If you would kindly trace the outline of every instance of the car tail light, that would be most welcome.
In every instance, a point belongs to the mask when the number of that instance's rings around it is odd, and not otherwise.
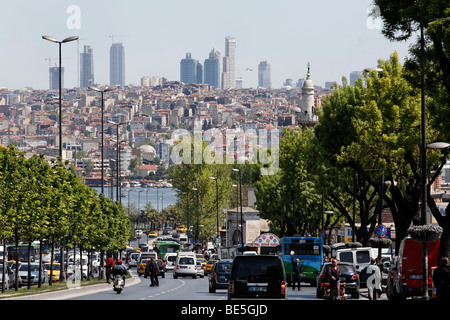
[[[324,279],[326,276],[323,272],[320,276],[320,279]]]
[[[281,294],[285,294],[286,292],[286,283],[287,282],[283,281],[281,283]]]
[[[230,280],[228,288],[228,293],[233,294],[234,292],[234,281],[232,280]]]
[[[359,278],[357,274],[354,274],[351,279],[353,280],[357,280]]]

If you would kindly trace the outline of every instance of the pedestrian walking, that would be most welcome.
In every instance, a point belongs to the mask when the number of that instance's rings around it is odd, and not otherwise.
[[[291,251],[291,260],[293,268],[293,290],[295,290],[296,283],[298,283],[298,289],[300,292],[301,288],[301,282],[302,266],[298,258],[297,257],[294,262],[294,258],[294,253],[295,252]]]
[[[443,257],[440,261],[440,265],[434,270],[433,277],[433,282],[436,289],[436,295],[439,300],[450,300],[450,265],[448,257]]]
[[[376,262],[376,260],[372,258],[371,260],[371,264],[365,268],[366,270],[367,284],[368,292],[368,296],[369,300],[377,300],[381,294],[381,286],[382,278],[380,269]]]
[[[151,281],[150,286],[159,286],[159,282],[158,278],[159,270],[157,263],[154,259],[155,258],[150,258],[150,259],[147,263],[146,267],[148,271],[150,278]]]

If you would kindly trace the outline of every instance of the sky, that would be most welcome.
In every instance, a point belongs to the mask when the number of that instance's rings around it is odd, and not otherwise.
[[[268,61],[271,66],[272,88],[280,88],[287,77],[296,80],[306,77],[307,65],[311,63],[311,78],[314,83],[323,87],[326,81],[336,81],[340,83],[343,76],[349,78],[350,72],[376,66],[378,59],[387,59],[396,50],[402,62],[408,55],[409,42],[391,42],[381,35],[380,24],[368,17],[368,9],[372,6],[373,0],[327,0],[315,1],[293,0],[169,0],[121,0],[2,0],[2,18],[0,22],[0,87],[11,89],[30,87],[37,89],[49,89],[49,62],[53,66],[58,63],[58,44],[41,39],[42,35],[48,35],[60,40],[70,36],[79,36],[79,41],[62,44],[62,64],[65,70],[64,87],[69,88],[78,86],[78,65],[77,52],[83,52],[83,45],[90,45],[94,53],[94,70],[95,82],[99,85],[109,85],[109,51],[114,35],[114,42],[122,42],[125,48],[126,84],[139,85],[142,76],[164,77],[171,81],[179,81],[180,62],[189,51],[202,65],[214,46],[220,51],[223,58],[225,51],[225,37],[231,36],[236,38],[236,76],[243,77],[243,88],[256,87],[258,82],[257,70],[259,62]]]

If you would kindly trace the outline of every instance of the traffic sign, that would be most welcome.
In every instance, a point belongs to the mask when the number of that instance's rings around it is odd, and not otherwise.
[[[385,225],[381,224],[379,226],[378,224],[375,230],[375,233],[378,238],[384,238],[387,234],[387,229]]]
[[[323,239],[327,236],[326,235],[325,231],[320,231],[319,233],[319,237]]]

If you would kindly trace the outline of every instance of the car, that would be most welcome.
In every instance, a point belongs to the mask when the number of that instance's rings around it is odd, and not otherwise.
[[[200,278],[204,278],[205,274],[205,270],[201,262],[197,260],[196,264],[197,266],[197,276],[202,277]]]
[[[198,258],[197,256],[197,261],[198,261],[202,264],[203,268],[207,268],[206,267],[207,262],[205,258]]]
[[[151,238],[157,238],[158,234],[157,235],[157,231],[151,231],[148,233],[148,237]]]
[[[39,267],[39,263],[31,263],[30,266],[31,276],[29,279],[28,274],[28,263],[21,263],[18,270],[18,275],[21,280],[22,280],[21,285],[24,286],[30,283],[30,285],[37,285],[39,282],[39,273],[41,274],[41,278],[40,279],[42,284],[46,283],[48,280],[48,275],[47,271],[42,268]]]
[[[205,274],[207,275],[212,272],[213,267],[217,260],[211,260],[210,258],[206,264],[205,270]]]
[[[139,258],[140,256],[140,252],[131,252],[128,258],[128,267],[137,267],[138,265]]]
[[[138,238],[142,237],[143,233],[143,231],[138,229],[136,231],[135,229],[135,234],[137,238]]]
[[[60,263],[54,262],[53,263],[53,267],[51,271],[51,269],[52,264],[50,263],[44,263],[44,269],[47,270],[48,276],[50,279],[51,272],[52,270],[53,277],[52,275],[52,281],[59,281],[60,277],[60,272],[61,268],[60,267]]]
[[[345,262],[352,263],[355,267],[359,275],[360,271],[369,265],[370,265],[371,258],[377,258],[375,257],[371,247],[357,247],[353,248],[340,249],[336,251],[336,260],[339,262]]]
[[[148,261],[150,261],[150,258],[143,258],[145,259],[140,259],[140,261],[137,269],[138,275],[139,276],[145,275],[145,271],[146,267]]]
[[[350,294],[353,299],[359,299],[360,293],[360,280],[357,272],[355,266],[351,263],[342,262],[338,262],[338,266],[340,270],[341,274],[340,279],[341,283],[345,282],[345,293]],[[321,285],[328,282],[326,274],[327,269],[332,266],[331,262],[325,262],[316,280],[316,298],[323,298],[323,292],[321,289]]]
[[[166,253],[164,259],[166,272],[168,270],[173,270],[174,268],[175,263],[177,255],[177,253]]]
[[[209,277],[209,292],[214,294],[217,289],[228,289],[232,264],[232,260],[218,260],[214,265],[212,269],[211,275]]]
[[[172,231],[172,227],[164,227],[163,231],[163,235],[169,235]]]
[[[228,290],[228,300],[247,299],[286,299],[286,276],[283,262],[278,256],[272,255],[238,255],[233,259]]]
[[[181,225],[177,227],[177,231],[180,233],[186,233],[187,231],[187,227],[185,225]]]
[[[197,278],[197,274],[196,257],[194,253],[190,252],[178,252],[175,264],[173,273],[173,277],[176,279],[180,276],[193,276],[191,277],[195,279]]]
[[[159,270],[159,275],[163,278],[165,278],[165,266],[164,262],[160,259],[157,259],[157,263]]]

